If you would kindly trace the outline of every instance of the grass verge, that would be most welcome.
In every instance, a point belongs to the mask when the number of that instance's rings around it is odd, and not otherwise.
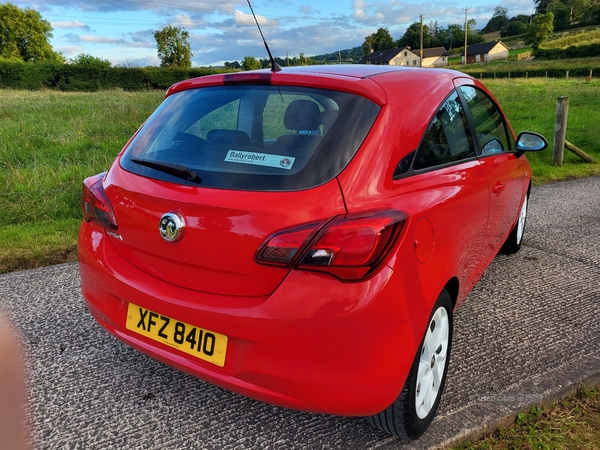
[[[0,227],[0,273],[3,273],[58,264],[77,260],[77,235],[80,219],[63,219],[61,220],[48,220],[33,224],[8,225]]]
[[[452,450],[486,450],[531,449],[549,450],[560,449],[600,449],[600,386],[593,388],[580,387],[576,395],[549,406],[535,407],[528,412],[518,414],[514,425],[500,428],[486,437],[476,442],[465,442]]]

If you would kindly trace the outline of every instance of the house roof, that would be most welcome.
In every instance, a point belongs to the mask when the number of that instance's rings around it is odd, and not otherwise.
[[[423,57],[426,58],[434,57],[447,56],[449,55],[449,52],[442,46],[443,47],[425,48],[423,50]],[[421,53],[419,51],[417,54]]]
[[[406,50],[410,51],[414,53],[409,47],[404,47],[402,48],[398,48],[372,52],[372,53],[362,58],[359,64],[387,64],[394,58],[402,51]]]
[[[485,54],[489,53],[492,49],[498,45],[505,47],[508,51],[508,47],[500,41],[494,41],[492,42],[488,42],[470,45],[467,50],[467,55]]]

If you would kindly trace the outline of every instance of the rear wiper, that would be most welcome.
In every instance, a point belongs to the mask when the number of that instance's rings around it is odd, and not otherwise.
[[[198,183],[202,183],[202,179],[196,174],[196,172],[183,165],[164,161],[141,158],[130,158],[131,162],[155,169],[190,181],[194,181]]]

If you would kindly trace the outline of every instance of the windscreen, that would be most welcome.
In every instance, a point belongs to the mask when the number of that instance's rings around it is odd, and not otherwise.
[[[237,85],[213,87],[182,91],[169,96],[148,120],[132,142],[121,160],[121,165],[125,170],[148,177],[175,183],[227,189],[282,191],[305,189],[325,183],[340,173],[357,151],[374,122],[379,110],[378,106],[364,97],[338,91],[284,86]]]

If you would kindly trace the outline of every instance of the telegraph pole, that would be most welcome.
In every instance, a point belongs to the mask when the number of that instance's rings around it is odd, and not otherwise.
[[[467,11],[472,8],[470,7],[465,7],[467,8],[463,8],[465,12],[465,36],[464,55],[464,63],[466,66],[467,62],[467,55],[468,35],[468,28],[467,15]]]
[[[421,13],[420,18],[420,62],[419,66],[422,67],[423,59],[423,16]]]

